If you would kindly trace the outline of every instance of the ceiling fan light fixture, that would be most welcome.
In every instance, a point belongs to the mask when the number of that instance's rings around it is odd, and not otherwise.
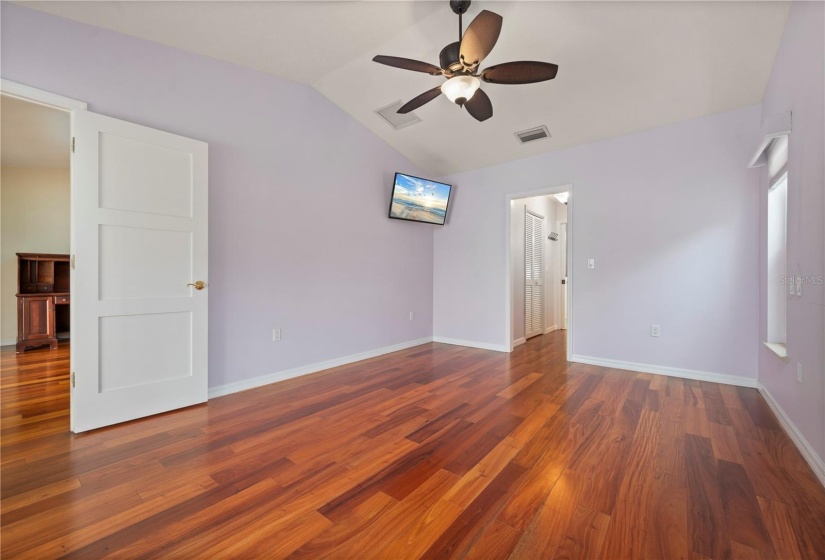
[[[479,88],[481,81],[497,84],[528,84],[555,79],[559,66],[547,62],[527,61],[518,61],[498,64],[481,70],[479,65],[490,53],[498,40],[501,31],[503,19],[499,14],[483,9],[464,30],[462,16],[470,6],[472,0],[450,0],[451,10],[459,16],[459,40],[448,44],[439,54],[440,67],[421,61],[399,57],[380,55],[374,56],[373,61],[387,66],[449,78],[446,82],[415,97],[399,108],[396,112],[403,115],[432,101],[443,93],[452,102],[467,110],[468,114],[481,123],[493,116],[492,103],[484,90]]]
[[[462,75],[448,79],[441,87],[441,91],[452,102],[462,105],[467,101],[471,99],[480,86],[480,80],[474,76]]]

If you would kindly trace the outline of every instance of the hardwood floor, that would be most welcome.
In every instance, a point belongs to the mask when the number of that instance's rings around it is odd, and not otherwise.
[[[214,400],[204,405],[76,436],[68,433],[68,347],[17,354],[2,349],[2,546],[3,558],[282,558],[762,558],[822,558],[825,554],[825,493],[756,390],[564,362],[564,334],[558,332],[532,339],[510,355],[434,343]]]

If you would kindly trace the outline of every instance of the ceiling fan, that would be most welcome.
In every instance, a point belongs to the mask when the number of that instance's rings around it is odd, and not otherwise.
[[[380,55],[374,57],[373,61],[394,67],[448,78],[443,84],[417,96],[398,109],[398,113],[408,113],[431,101],[443,93],[452,101],[464,108],[478,121],[483,121],[494,115],[490,99],[480,87],[481,81],[499,84],[527,84],[550,80],[556,77],[558,66],[548,62],[524,61],[509,62],[488,67],[479,73],[479,65],[494,47],[500,34],[503,18],[499,15],[483,9],[463,33],[462,16],[471,5],[471,0],[449,0],[450,7],[459,17],[459,40],[444,47],[439,56],[440,67],[425,62],[404,58]]]

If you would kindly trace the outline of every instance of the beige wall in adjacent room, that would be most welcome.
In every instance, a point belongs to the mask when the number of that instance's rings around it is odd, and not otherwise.
[[[17,269],[16,252],[66,253],[70,252],[70,176],[68,168],[4,167],[0,171],[0,267],[2,271],[0,278],[0,339],[6,344],[13,342],[17,335],[17,313],[16,309]]]

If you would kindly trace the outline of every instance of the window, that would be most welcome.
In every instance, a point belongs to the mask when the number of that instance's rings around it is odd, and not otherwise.
[[[788,277],[786,268],[787,238],[787,184],[788,136],[781,136],[774,139],[768,148],[768,165],[769,185],[767,207],[767,322],[766,345],[781,357],[786,357],[786,307],[787,295],[793,287],[793,280]]]

